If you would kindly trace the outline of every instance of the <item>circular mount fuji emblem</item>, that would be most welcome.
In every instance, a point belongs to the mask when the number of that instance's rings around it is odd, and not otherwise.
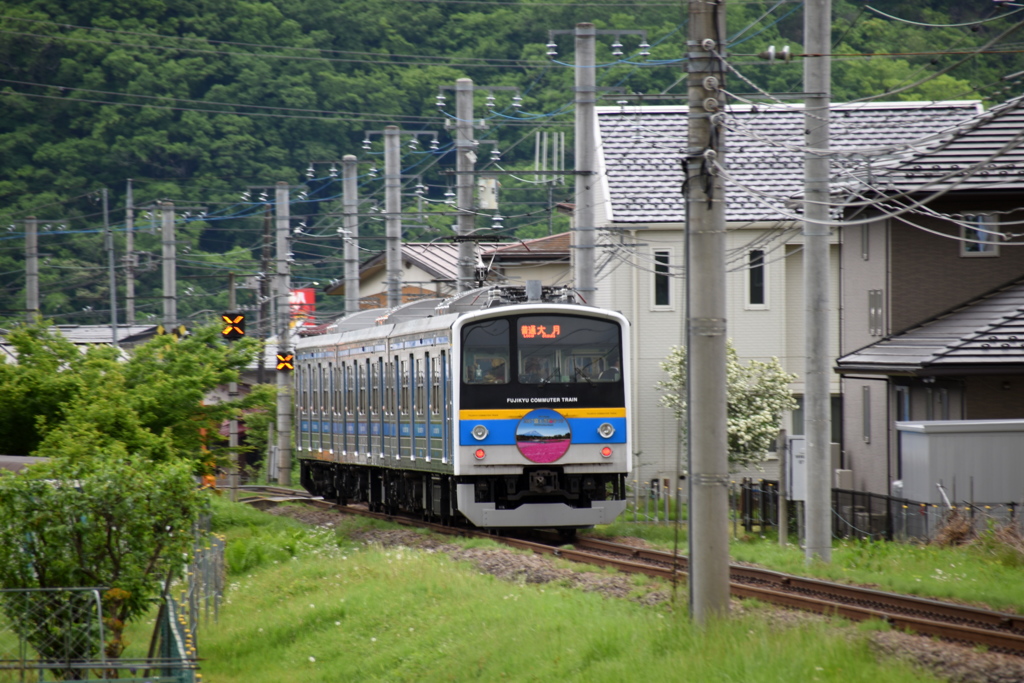
[[[571,431],[568,421],[555,410],[543,408],[530,411],[522,418],[516,428],[516,444],[523,456],[534,463],[543,464],[555,462],[565,454],[571,443]]]

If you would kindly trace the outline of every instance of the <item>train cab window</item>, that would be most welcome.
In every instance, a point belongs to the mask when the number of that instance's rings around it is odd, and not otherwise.
[[[524,316],[518,319],[516,333],[520,384],[621,382],[621,347],[619,326],[614,322],[581,317],[544,315],[540,316]]]
[[[463,381],[469,384],[506,384],[509,380],[509,322],[505,319],[496,319],[468,325],[463,329]]]

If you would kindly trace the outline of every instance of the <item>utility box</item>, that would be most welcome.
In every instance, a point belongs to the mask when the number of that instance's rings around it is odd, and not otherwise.
[[[786,487],[785,494],[788,500],[799,501],[806,501],[807,487],[806,437],[802,435],[788,437],[785,457]],[[839,468],[841,451],[838,444],[832,443],[830,447],[830,457],[829,472],[835,472]]]
[[[942,495],[937,485],[941,483],[951,501],[972,502],[987,504],[1018,502],[1024,497],[1024,420],[958,420],[940,421],[897,422],[902,466],[903,496],[910,500],[934,504],[943,504]]]
[[[834,482],[834,487],[839,489],[848,490],[852,490],[854,480],[853,475],[853,471],[848,469],[835,469],[834,472],[835,477]]]
[[[498,210],[498,193],[499,183],[497,178],[493,177],[483,177],[478,180],[478,208],[485,210]]]
[[[806,438],[802,436],[790,436],[787,441],[785,465],[786,469],[786,498],[792,501],[805,501],[807,488],[806,453]]]

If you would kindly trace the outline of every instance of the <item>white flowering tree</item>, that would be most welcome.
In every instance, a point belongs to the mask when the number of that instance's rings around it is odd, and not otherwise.
[[[744,467],[764,460],[780,429],[782,413],[796,408],[797,404],[788,386],[796,376],[785,372],[776,357],[767,362],[752,360],[745,364],[741,363],[730,341],[727,345],[727,421],[729,461],[732,466]],[[687,348],[675,345],[662,365],[669,378],[658,383],[658,388],[665,393],[660,400],[663,405],[673,410],[685,435],[687,380],[686,368]]]

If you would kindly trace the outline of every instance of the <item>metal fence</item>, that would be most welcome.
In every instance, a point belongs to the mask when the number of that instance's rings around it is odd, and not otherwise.
[[[105,587],[0,590],[0,683],[34,683],[48,681],[94,681],[115,679],[128,682],[169,683],[196,683],[199,657],[196,636],[203,619],[216,619],[225,584],[224,540],[209,533],[209,521],[204,519],[196,529],[197,544],[187,571],[176,583],[171,584],[158,603],[156,621],[146,657],[107,657],[105,651],[108,634],[104,625],[102,603]]]
[[[1012,525],[1022,529],[1021,509],[1024,505],[1012,502],[983,504],[965,501],[943,505],[924,503],[888,495],[843,489],[832,489],[832,533],[835,538],[852,538],[882,540],[931,540],[945,528],[953,517],[973,533],[979,533],[992,526]],[[779,482],[772,480],[744,479],[729,485],[730,520],[735,534],[741,529],[746,533],[762,533],[769,530],[778,532],[779,518]],[[629,504],[623,520],[641,523],[673,522],[681,515],[685,518],[684,489],[668,490],[660,480],[633,482],[629,490]],[[801,535],[802,503],[790,501],[787,505],[787,533]]]

